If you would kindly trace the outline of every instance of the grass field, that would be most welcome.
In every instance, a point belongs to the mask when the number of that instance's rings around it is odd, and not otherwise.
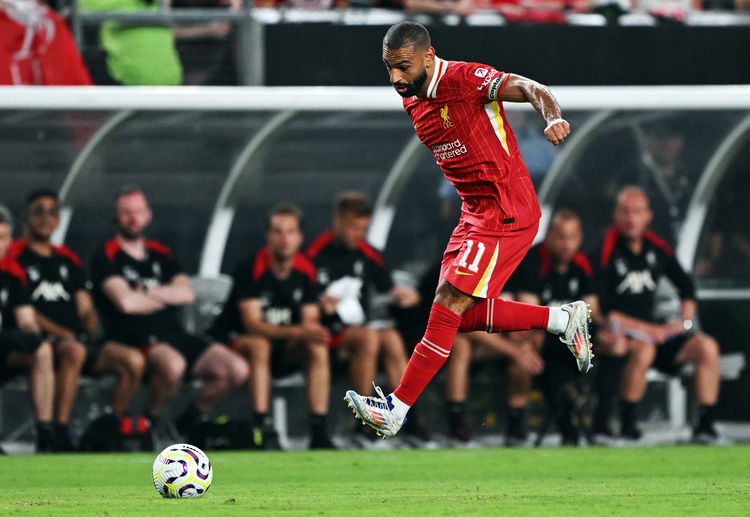
[[[3,492],[0,496],[0,515],[138,515],[149,516],[300,515],[331,516],[408,515],[426,516],[441,515],[516,515],[520,516],[677,515],[736,516],[750,515],[750,445],[719,447],[568,448],[451,450],[344,451],[267,453],[261,452],[209,452],[214,468],[214,484],[203,498],[191,500],[164,500],[155,492],[149,475],[155,454],[127,454],[8,456],[1,458]]]

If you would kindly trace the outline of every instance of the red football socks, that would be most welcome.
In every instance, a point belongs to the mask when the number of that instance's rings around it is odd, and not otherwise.
[[[498,299],[481,299],[470,309],[464,314],[458,332],[470,332],[480,330],[493,333],[502,331],[506,332],[536,329],[547,330],[549,315],[549,307],[540,306],[496,298]]]
[[[433,303],[424,337],[416,346],[402,377],[400,384],[393,393],[398,399],[409,406],[413,405],[421,393],[446,361],[449,355],[460,323],[462,318],[441,304]]]
[[[441,304],[433,303],[424,337],[416,346],[402,377],[400,384],[394,392],[395,397],[410,407],[446,361],[449,355],[457,332],[468,332],[483,330],[488,332],[515,331],[534,329],[547,329],[549,317],[549,308],[530,304],[499,299],[482,299],[461,317]]]

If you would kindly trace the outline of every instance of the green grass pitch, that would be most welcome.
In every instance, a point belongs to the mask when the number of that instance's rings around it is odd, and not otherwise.
[[[165,500],[155,492],[149,475],[155,454],[123,454],[8,456],[1,458],[3,490],[0,500],[0,515],[197,516],[221,516],[288,515],[325,516],[414,515],[418,516],[497,515],[525,516],[672,515],[735,516],[750,515],[750,445],[716,447],[685,446],[621,448],[572,448],[449,450],[340,451],[248,452],[208,452],[214,466],[213,486],[202,498],[190,500]]]

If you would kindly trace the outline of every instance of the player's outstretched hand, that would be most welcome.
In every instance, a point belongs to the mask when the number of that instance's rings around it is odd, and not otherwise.
[[[563,142],[570,133],[570,124],[565,120],[561,118],[551,121],[544,130],[545,137],[553,144],[558,145]]]

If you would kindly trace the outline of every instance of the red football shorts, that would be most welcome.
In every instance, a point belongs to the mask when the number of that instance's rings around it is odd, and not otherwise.
[[[514,231],[494,232],[477,227],[461,221],[451,236],[442,260],[441,277],[462,292],[478,298],[499,298],[503,287],[512,273],[523,259],[531,246],[538,230],[538,222],[526,228]]]

